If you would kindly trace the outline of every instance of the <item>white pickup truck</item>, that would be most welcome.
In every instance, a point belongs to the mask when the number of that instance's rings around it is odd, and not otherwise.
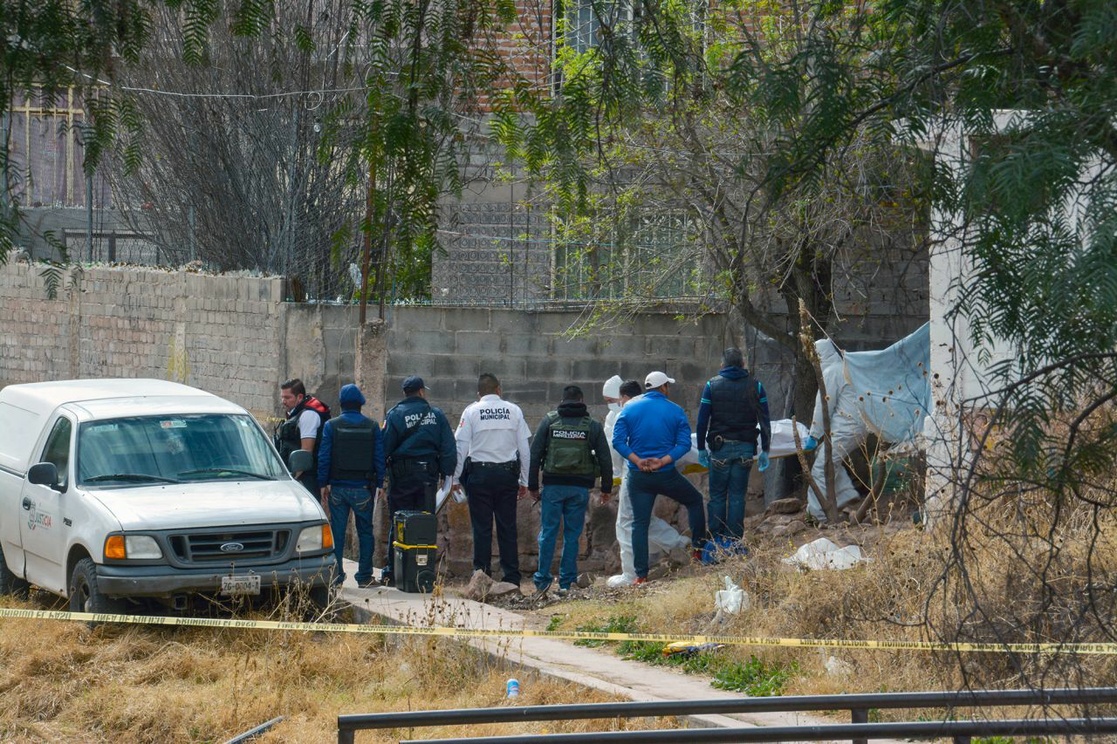
[[[178,610],[188,609],[195,598],[266,595],[294,587],[305,587],[314,601],[325,604],[334,566],[332,533],[320,504],[291,475],[258,423],[241,407],[204,391],[168,381],[137,379],[94,379],[10,385],[0,390],[0,593],[16,593],[32,585],[67,598],[72,611],[124,613],[149,599]]]

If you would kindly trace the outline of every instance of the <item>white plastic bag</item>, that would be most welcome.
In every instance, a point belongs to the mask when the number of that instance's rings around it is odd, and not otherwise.
[[[827,569],[845,570],[852,567],[859,563],[868,559],[864,557],[859,546],[853,545],[840,548],[833,542],[825,538],[819,538],[814,541],[800,547],[792,557],[782,559],[785,564],[816,570]]]
[[[735,584],[729,576],[724,576],[725,588],[726,589],[715,591],[715,609],[721,611],[731,614],[735,614],[743,609],[748,609],[750,603],[748,595],[740,587]]]

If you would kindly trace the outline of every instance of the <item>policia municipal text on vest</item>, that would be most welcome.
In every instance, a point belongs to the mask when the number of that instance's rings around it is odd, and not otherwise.
[[[542,469],[545,474],[584,476],[593,477],[596,473],[596,461],[590,445],[591,419],[587,416],[582,418],[576,423],[567,423],[556,411],[548,412],[550,423],[546,454]]]

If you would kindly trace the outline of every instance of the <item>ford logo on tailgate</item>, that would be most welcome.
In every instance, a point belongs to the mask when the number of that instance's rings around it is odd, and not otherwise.
[[[227,542],[220,546],[220,551],[227,553],[232,553],[239,552],[244,550],[244,544],[237,542]]]

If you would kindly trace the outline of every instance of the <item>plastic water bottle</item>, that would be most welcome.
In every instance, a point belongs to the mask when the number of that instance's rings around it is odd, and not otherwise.
[[[507,680],[506,687],[506,697],[509,698],[518,697],[520,693],[520,684],[518,680],[514,678]]]

